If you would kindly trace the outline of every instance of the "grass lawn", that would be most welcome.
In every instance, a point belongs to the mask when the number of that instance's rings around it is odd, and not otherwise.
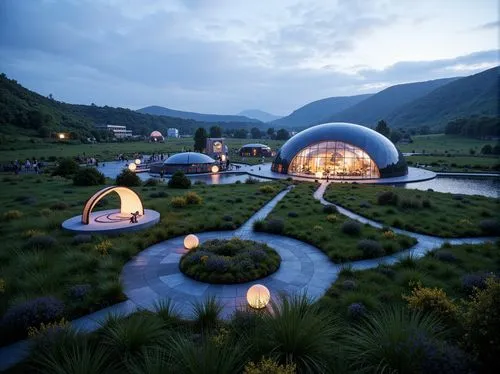
[[[498,230],[481,229],[482,221],[495,221],[498,227],[500,200],[476,195],[472,196],[465,196],[429,191],[422,191],[385,186],[380,186],[356,184],[339,184],[333,183],[328,186],[325,195],[325,199],[333,203],[340,205],[361,215],[387,225],[396,227],[415,232],[444,237],[462,237],[498,234]],[[378,201],[378,195],[389,192],[397,195],[398,201],[381,206]]]
[[[456,155],[450,156],[442,155],[438,156],[432,155],[417,155],[405,157],[409,166],[421,166],[425,165],[426,168],[437,172],[500,172],[500,159],[496,156],[474,156]]]
[[[403,152],[431,153],[436,154],[442,154],[446,153],[453,154],[469,155],[470,149],[474,149],[477,155],[485,144],[495,145],[495,140],[484,140],[469,138],[455,135],[435,134],[431,135],[422,135],[412,136],[413,143],[407,144],[397,144],[397,147]]]
[[[125,154],[131,156],[135,153],[149,154],[153,153],[176,153],[193,148],[194,142],[192,138],[182,138],[176,139],[169,138],[163,143],[151,143],[144,141],[89,144],[74,144],[63,142],[50,143],[38,140],[34,143],[25,140],[14,143],[1,144],[0,149],[0,164],[6,163],[16,159],[20,160],[24,160],[28,158],[47,159],[51,157],[74,157],[85,154],[90,157],[94,157],[101,161],[105,161],[114,160],[118,154]],[[226,143],[229,149],[230,160],[235,162],[242,161],[237,152],[242,145],[249,143],[263,143],[268,145],[274,150],[282,145],[285,142],[266,139],[239,139],[227,138]],[[261,162],[261,158],[246,157],[244,162],[253,164]],[[273,159],[269,157],[266,162]]]
[[[453,300],[466,299],[471,293],[473,285],[480,286],[479,282],[488,273],[498,273],[500,269],[500,242],[475,245],[446,246],[417,260],[409,257],[392,266],[380,265],[378,268],[360,271],[355,271],[347,267],[342,270],[337,280],[327,292],[322,301],[326,303],[329,308],[345,316],[349,305],[353,303],[362,303],[369,310],[374,310],[384,305],[406,304],[401,295],[410,293],[410,282],[419,282],[426,287],[435,287],[443,289]],[[473,282],[479,278],[478,282]]]
[[[90,242],[83,238],[62,230],[60,226],[63,220],[81,213],[85,202],[99,187],[74,187],[70,181],[63,178],[43,175],[24,175],[16,177],[7,176],[0,178],[0,201],[4,209],[0,228],[3,244],[0,248],[0,277],[4,292],[0,292],[0,317],[11,306],[36,297],[54,295],[65,302],[65,313],[69,319],[120,301],[124,299],[119,278],[123,265],[136,253],[155,243],[183,234],[212,230],[234,229],[245,221],[283,187],[283,183],[217,185],[213,186],[195,185],[188,190],[170,189],[164,185],[134,188],[142,198],[145,208],[154,209],[161,213],[161,222],[155,227],[142,231],[111,237],[92,236]],[[198,205],[189,205],[182,208],[173,208],[170,201],[173,197],[184,194],[188,191],[196,192],[204,201]],[[72,298],[68,292],[74,285],[90,285],[90,296],[83,299]],[[104,199],[99,209],[110,209],[119,206],[118,197],[113,194]],[[0,334],[0,346],[15,337]],[[263,185],[274,187],[260,191]]]
[[[348,261],[371,257],[376,257],[406,249],[416,243],[415,239],[406,236],[387,234],[383,234],[388,230],[379,230],[367,225],[358,224],[359,232],[345,233],[342,227],[350,220],[338,213],[325,212],[323,205],[311,196],[317,187],[315,183],[300,183],[289,192],[278,204],[264,222],[261,228],[255,228],[270,232],[280,232],[284,235],[293,237],[316,246],[324,252],[334,261]],[[381,251],[373,253],[369,249],[364,251],[361,243],[367,240],[376,242],[383,247]],[[283,226],[280,231],[280,221]]]

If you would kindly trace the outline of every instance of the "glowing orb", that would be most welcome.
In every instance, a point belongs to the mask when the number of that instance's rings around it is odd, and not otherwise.
[[[189,250],[196,248],[199,244],[199,240],[197,236],[192,234],[190,234],[186,236],[184,240],[184,247]]]
[[[131,163],[128,165],[128,169],[131,171],[135,171],[137,166],[136,165],[135,163]]]
[[[213,165],[211,169],[212,173],[217,173],[219,171],[219,167],[217,165]]]
[[[221,161],[224,162],[225,162],[227,158],[226,155],[222,154],[221,157]]]
[[[141,164],[141,160],[140,159],[136,159],[135,162],[136,165],[140,165]]]
[[[58,135],[59,139],[64,139],[65,138],[65,134],[61,133],[59,134]]]
[[[247,292],[247,301],[249,305],[253,308],[257,309],[261,309],[266,307],[270,300],[270,292],[267,287],[257,284],[250,287]]]

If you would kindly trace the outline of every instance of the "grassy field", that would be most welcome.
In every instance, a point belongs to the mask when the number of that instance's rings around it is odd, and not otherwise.
[[[63,157],[73,157],[80,156],[84,154],[88,157],[94,157],[101,161],[115,160],[118,154],[123,154],[128,155],[130,159],[136,153],[146,154],[159,153],[175,153],[183,151],[192,150],[194,143],[192,138],[187,138],[175,139],[169,138],[163,143],[151,143],[143,141],[131,142],[100,143],[96,144],[74,144],[63,142],[48,143],[39,141],[34,143],[25,140],[15,143],[3,144],[0,148],[0,164],[7,163],[14,160],[23,160],[34,157],[40,160]],[[253,164],[262,162],[260,158],[256,158],[246,157],[243,161],[239,156],[237,152],[242,145],[250,143],[263,143],[268,145],[274,150],[282,145],[284,141],[280,141],[265,139],[237,139],[229,138],[225,140],[229,150],[230,160],[235,162],[242,161]],[[272,160],[272,158],[268,158],[266,162]]]
[[[262,231],[275,232],[276,221],[281,222],[283,227],[281,231],[283,235],[293,237],[316,246],[328,255],[332,260],[341,262],[372,257],[376,257],[406,249],[417,242],[412,238],[399,235],[383,234],[388,230],[379,230],[367,225],[358,225],[359,231],[354,229],[352,233],[345,233],[343,227],[349,220],[337,213],[325,211],[320,202],[314,199],[312,195],[317,186],[313,183],[300,183],[282,199],[263,223]],[[375,242],[382,247],[380,251],[363,250],[362,244],[367,240]]]
[[[470,149],[472,149],[478,154],[483,146],[487,144],[494,146],[496,141],[492,140],[483,140],[463,137],[454,135],[436,134],[430,135],[422,135],[412,136],[413,143],[407,144],[397,144],[398,148],[403,152],[431,153],[432,154],[443,154],[448,153],[454,155],[460,154],[463,155],[469,155]]]
[[[53,295],[64,301],[66,314],[70,319],[124,299],[119,277],[124,264],[136,253],[155,243],[180,235],[201,231],[234,229],[245,221],[277,192],[284,184],[276,182],[264,183],[274,187],[265,192],[260,191],[261,184],[241,184],[208,186],[196,185],[188,189],[197,193],[204,200],[198,205],[189,205],[182,208],[174,208],[170,202],[173,197],[185,194],[186,190],[169,189],[164,185],[134,188],[140,195],[146,208],[154,209],[161,213],[161,222],[154,227],[143,231],[111,237],[92,236],[89,241],[62,230],[60,226],[63,220],[81,213],[84,203],[99,187],[75,187],[65,178],[40,175],[4,176],[0,181],[0,201],[3,207],[0,229],[3,244],[0,248],[0,277],[4,292],[0,292],[0,316],[13,305],[41,296]],[[90,285],[89,296],[82,300],[71,298],[67,291],[78,285]],[[118,196],[108,196],[98,205],[107,209],[119,207]],[[12,339],[24,336],[25,331],[18,331],[19,336],[0,335],[0,346]]]
[[[462,196],[430,191],[422,191],[385,186],[362,185],[356,184],[332,184],[328,186],[325,197],[328,201],[340,205],[361,215],[387,225],[405,229],[411,231],[444,237],[456,237],[477,236],[495,233],[495,230],[481,229],[481,225],[485,225],[484,221],[494,221],[498,228],[500,200],[481,196]],[[397,196],[397,200],[381,205],[379,201],[379,196],[387,191]],[[500,234],[496,230],[496,235]]]
[[[467,245],[444,247],[418,260],[407,258],[392,266],[381,265],[377,268],[361,271],[356,271],[346,268],[340,273],[339,277],[325,295],[325,301],[332,309],[345,316],[349,305],[353,303],[362,303],[370,310],[374,310],[384,305],[406,304],[401,295],[410,293],[411,286],[410,282],[420,282],[423,286],[442,289],[453,299],[466,299],[471,294],[473,282],[469,285],[465,280],[466,275],[476,275],[484,279],[486,274],[500,272],[500,242],[495,244]],[[478,281],[475,286],[481,286]]]
[[[424,166],[428,169],[439,172],[500,172],[500,159],[496,156],[478,156],[456,155],[452,156],[449,154],[447,155],[441,155],[437,156],[433,155],[415,155],[406,157],[409,166]]]

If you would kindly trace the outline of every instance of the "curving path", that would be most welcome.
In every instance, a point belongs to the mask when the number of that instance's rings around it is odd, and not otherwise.
[[[331,262],[325,254],[315,247],[295,239],[282,236],[253,232],[252,227],[255,221],[266,217],[291,188],[281,192],[256,213],[237,230],[208,232],[197,234],[201,241],[217,238],[226,238],[237,237],[264,242],[275,249],[283,257],[280,269],[275,273],[261,280],[238,285],[211,285],[193,280],[183,275],[178,268],[178,261],[184,252],[182,236],[159,243],[144,250],[125,265],[122,274],[124,290],[128,300],[70,322],[73,328],[85,331],[97,330],[109,314],[128,315],[140,309],[153,307],[155,302],[165,298],[172,298],[178,307],[181,314],[187,318],[191,316],[192,303],[203,300],[209,296],[214,295],[224,303],[223,317],[227,317],[239,307],[246,304],[245,299],[246,291],[252,284],[259,283],[266,285],[274,297],[280,293],[290,294],[305,292],[313,299],[321,297],[330,285],[335,281],[342,266]],[[454,245],[463,244],[478,244],[498,239],[491,237],[448,239],[419,234],[391,227],[394,232],[415,237],[419,242],[410,249],[388,256],[375,259],[355,261],[348,263],[355,269],[366,269],[375,267],[381,264],[392,264],[404,257],[410,255],[418,258],[439,247],[446,242]],[[24,359],[28,354],[30,345],[29,341],[25,340],[0,348],[0,371],[7,369]],[[322,197],[329,183],[324,181],[314,193],[314,197],[324,205],[335,205],[340,213],[363,223],[379,228],[383,225],[327,201]]]

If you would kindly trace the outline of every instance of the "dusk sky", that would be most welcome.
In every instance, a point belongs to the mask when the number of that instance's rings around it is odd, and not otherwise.
[[[497,0],[328,0],[322,1],[254,0],[0,0],[0,70],[26,87],[44,95],[53,94],[55,99],[72,103],[118,106],[136,109],[150,105],[160,105],[174,109],[207,113],[233,114],[246,109],[260,109],[274,114],[285,115],[308,102],[331,96],[343,96],[375,92],[394,84],[473,74],[499,64],[499,12]]]

